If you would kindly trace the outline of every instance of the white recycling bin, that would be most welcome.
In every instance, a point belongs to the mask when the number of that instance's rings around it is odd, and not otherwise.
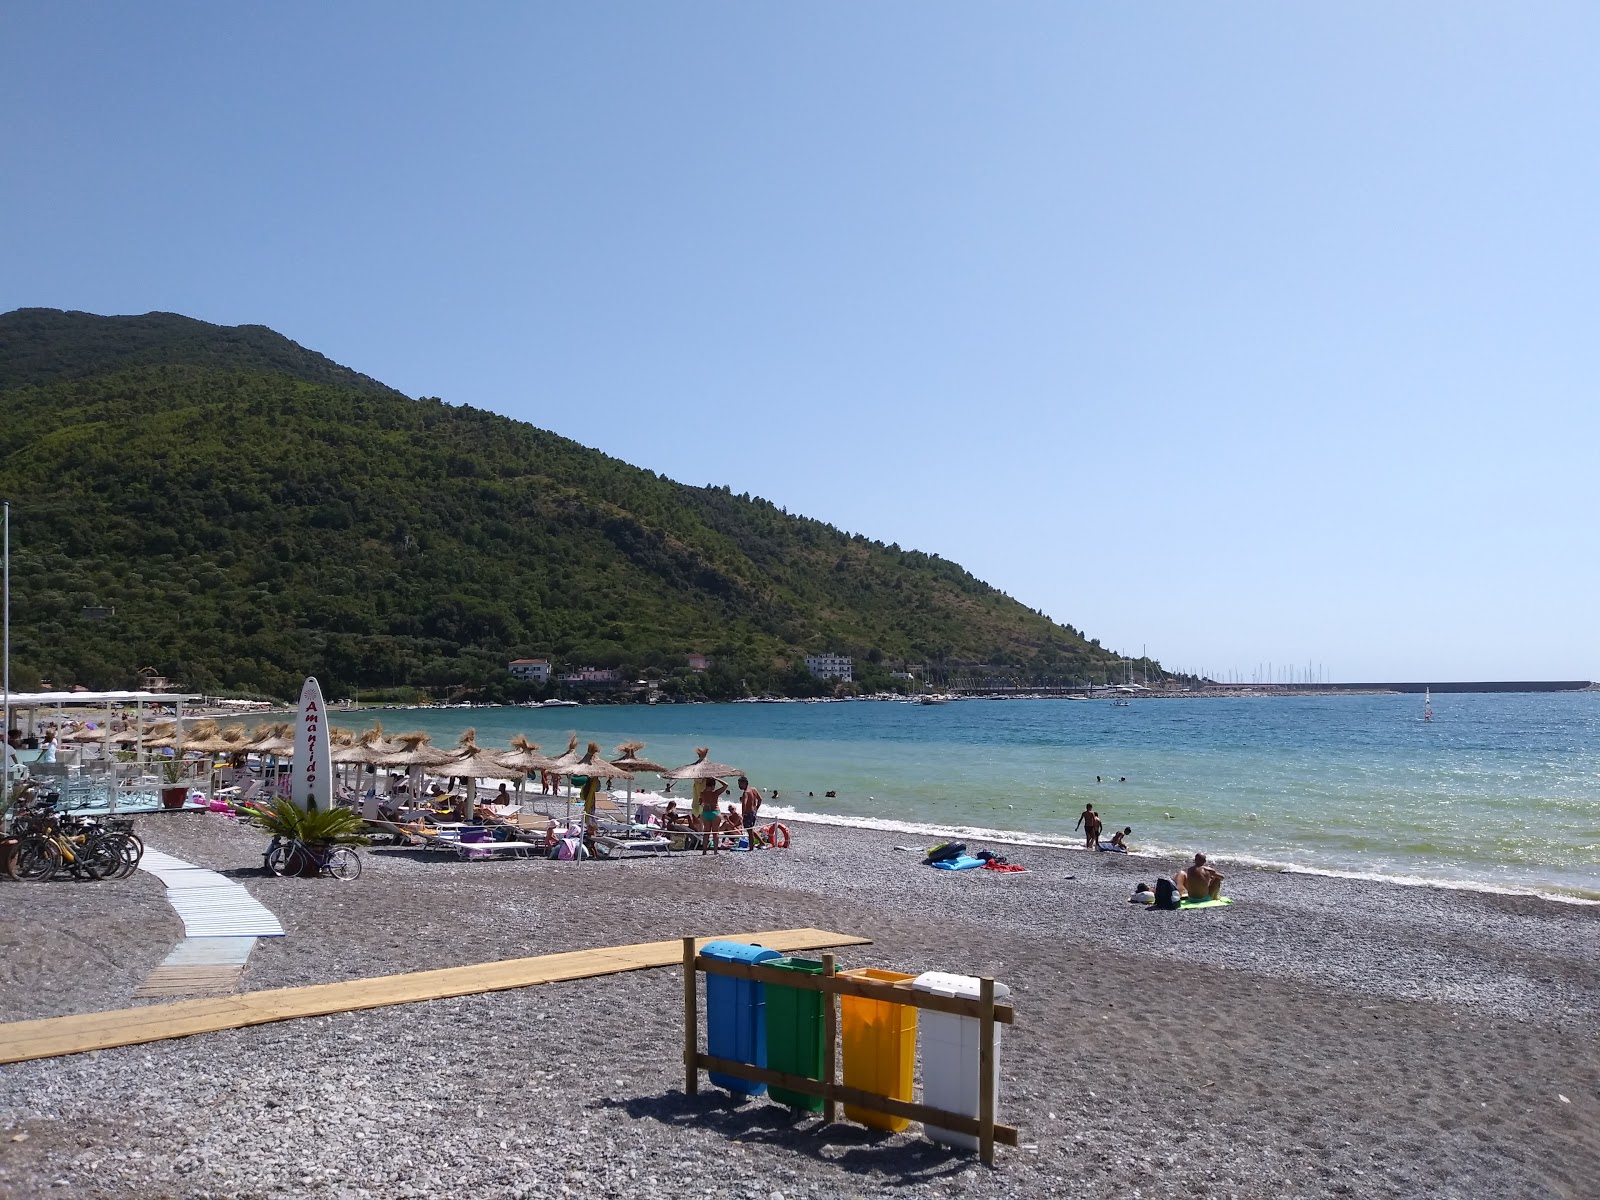
[[[977,1018],[924,1010],[919,1015],[918,1031],[923,1069],[923,1104],[976,1118],[979,1114],[980,1076],[980,1022]],[[912,988],[933,994],[977,1000],[980,996],[980,980],[976,977],[929,970],[912,981]],[[925,1132],[930,1139],[958,1148],[978,1150],[978,1137],[925,1124]],[[994,1026],[994,1096],[999,1104],[999,1059],[1003,1026]],[[997,981],[994,986],[995,1004],[1004,1003],[1010,994],[1007,986]]]

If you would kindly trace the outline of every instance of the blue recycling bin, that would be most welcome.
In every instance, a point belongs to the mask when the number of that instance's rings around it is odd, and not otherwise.
[[[707,1052],[712,1056],[762,1067],[766,1066],[765,987],[760,982],[713,974],[706,974]],[[706,944],[699,952],[704,957],[729,962],[760,963],[781,957],[777,951],[753,945],[724,941],[714,941]],[[710,1083],[736,1094],[759,1095],[766,1093],[766,1085],[711,1072]]]

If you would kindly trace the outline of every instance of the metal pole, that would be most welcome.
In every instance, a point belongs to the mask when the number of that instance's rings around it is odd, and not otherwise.
[[[684,1012],[684,1036],[683,1057],[685,1073],[685,1094],[693,1097],[698,1091],[698,1028],[696,962],[697,953],[696,938],[685,936],[682,940]]]
[[[12,768],[15,751],[11,748],[10,739],[9,630],[9,529],[10,503],[5,500],[3,520],[4,597],[3,602],[4,647],[3,652],[4,725],[6,773],[5,785],[8,797],[13,783]]]

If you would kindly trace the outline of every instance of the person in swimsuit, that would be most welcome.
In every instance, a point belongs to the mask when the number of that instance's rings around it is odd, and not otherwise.
[[[738,783],[741,790],[740,801],[740,813],[742,829],[753,830],[755,826],[757,815],[762,804],[762,798],[758,789],[751,787],[746,776],[739,776]]]
[[[1078,819],[1075,829],[1081,826],[1085,834],[1085,846],[1089,849],[1096,849],[1102,826],[1101,819],[1090,804],[1085,809]]]
[[[1176,882],[1185,898],[1196,901],[1219,898],[1224,877],[1222,873],[1209,866],[1205,855],[1197,852],[1191,865],[1177,873]]]
[[[702,832],[702,856],[710,849],[716,854],[719,850],[718,839],[715,832],[719,823],[718,800],[728,789],[717,779],[696,779],[694,783],[694,798],[691,809],[692,816],[696,819]]]
[[[1131,827],[1125,827],[1124,829],[1114,834],[1111,840],[1112,846],[1125,851],[1127,850],[1126,841],[1126,837],[1131,835],[1132,831]]]

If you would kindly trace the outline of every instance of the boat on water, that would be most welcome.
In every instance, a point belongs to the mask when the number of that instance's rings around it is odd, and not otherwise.
[[[581,706],[579,702],[571,700],[559,699],[550,699],[542,702],[538,707],[545,708],[555,708],[576,707]]]

